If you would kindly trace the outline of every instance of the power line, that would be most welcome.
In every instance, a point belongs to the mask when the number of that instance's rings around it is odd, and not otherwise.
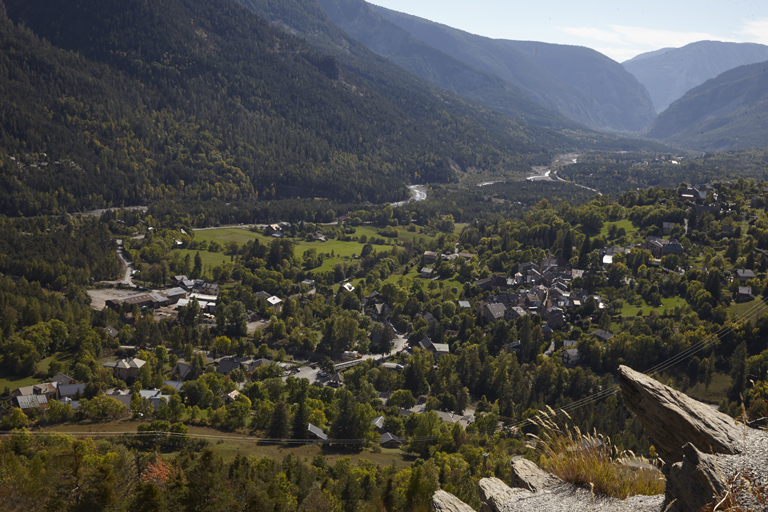
[[[711,333],[701,341],[647,370],[643,374],[650,375],[654,373],[660,373],[689,358],[702,350],[714,345],[714,342],[720,340],[728,334],[734,331],[732,325],[722,327],[715,333]],[[592,394],[577,401],[557,409],[555,416],[575,410],[591,404],[616,393],[619,389],[619,385],[613,385],[608,388]],[[761,300],[747,310],[739,319],[739,321],[751,321],[761,313],[765,311],[766,304]],[[518,429],[534,422],[529,419],[524,419],[507,426]]]

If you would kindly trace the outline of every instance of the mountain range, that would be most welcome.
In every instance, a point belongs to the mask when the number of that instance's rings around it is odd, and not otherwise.
[[[749,80],[738,74],[738,84],[730,84],[728,72],[741,64],[768,60],[768,46],[704,41],[676,49],[666,49],[641,55],[622,65],[589,48],[536,42],[492,39],[467,33],[450,27],[357,0],[317,0],[333,23],[374,51],[406,69],[445,88],[509,115],[520,116],[509,106],[519,104],[519,95],[501,85],[508,84],[532,100],[596,130],[630,132],[687,149],[715,150],[766,146],[768,142],[768,126],[763,121],[760,77]],[[673,111],[657,118],[649,90],[654,91],[657,104],[678,100]],[[699,94],[701,90],[717,91],[716,98]],[[695,94],[689,89],[704,87]]]
[[[680,48],[665,48],[655,51],[641,54],[621,64],[641,82],[649,92],[657,112],[661,113],[672,103],[683,96],[686,92],[731,69],[744,65],[768,61],[768,46],[754,43],[737,43],[710,41],[701,41],[686,45]]]
[[[620,65],[596,51],[582,47],[492,39],[472,34],[420,18],[379,7],[360,0],[319,0],[320,5],[333,22],[368,47],[408,70],[445,88],[506,113],[521,95],[558,112],[564,116],[594,129],[635,132],[648,128],[655,115],[650,98],[638,81]]]
[[[585,48],[480,38],[354,0],[141,0],[35,0],[0,0],[0,213],[11,214],[58,213],[86,208],[149,203],[161,199],[226,202],[303,197],[382,203],[404,198],[407,184],[456,182],[473,173],[522,177],[534,165],[548,165],[556,152],[599,150],[667,150],[661,143],[596,132],[586,125],[623,132],[645,126],[653,119],[647,92],[617,63]],[[762,113],[764,78],[754,67],[718,82],[707,82],[673,105],[649,130],[649,137],[695,148],[764,145],[765,121]],[[363,40],[368,33],[379,54],[333,23],[333,17]]]

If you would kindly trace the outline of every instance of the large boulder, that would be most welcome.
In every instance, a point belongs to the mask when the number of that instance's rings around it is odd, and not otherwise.
[[[690,442],[701,452],[720,454],[736,454],[742,451],[742,431],[732,418],[715,410],[710,407],[666,386],[647,376],[624,366],[619,366],[619,381],[625,405],[636,415],[648,433],[662,460],[669,466],[684,459],[683,447]]]
[[[700,510],[720,497],[725,495],[727,487],[721,468],[717,464],[716,456],[703,453],[690,443],[683,447],[684,457],[682,462],[675,463],[669,470],[666,484],[667,488],[666,494],[670,501],[675,500],[678,510]]]
[[[515,495],[524,491],[521,489],[512,489],[501,480],[495,477],[490,477],[481,479],[478,484],[480,498],[483,504],[492,512],[502,512],[502,507],[508,500],[513,499]]]
[[[526,489],[532,492],[536,492],[562,483],[560,479],[550,473],[544,471],[531,461],[521,457],[517,457],[512,460],[512,484],[516,487]]]
[[[432,507],[435,512],[475,512],[473,508],[468,505],[452,494],[442,490],[439,490],[434,493],[432,501]]]

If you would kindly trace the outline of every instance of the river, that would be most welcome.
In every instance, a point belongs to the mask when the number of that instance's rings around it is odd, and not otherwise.
[[[408,186],[409,191],[410,189],[411,196],[409,199],[402,201],[398,202],[390,203],[391,206],[396,207],[402,206],[408,203],[416,201],[422,201],[426,200],[427,196],[428,185],[412,185]]]
[[[525,179],[528,181],[558,181],[566,183],[586,189],[602,195],[599,191],[573,182],[564,180],[557,175],[557,171],[552,171],[553,167],[561,167],[577,163],[579,154],[575,153],[567,153],[558,155],[554,158],[550,166],[534,166],[530,169],[532,173]],[[487,186],[499,183],[506,183],[506,180],[495,180],[491,181],[485,181],[476,185],[480,187]]]

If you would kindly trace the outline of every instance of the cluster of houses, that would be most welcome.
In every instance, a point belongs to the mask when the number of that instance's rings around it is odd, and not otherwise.
[[[559,286],[555,285],[549,287],[539,284],[529,289],[492,296],[486,301],[480,302],[477,306],[478,311],[487,321],[507,320],[505,321],[515,320],[523,316],[539,314],[546,322],[542,328],[546,337],[551,336],[552,332],[565,326],[565,312],[582,307],[591,296],[594,300],[597,311],[608,308],[599,295],[589,294],[586,290],[580,289],[568,291]]]
[[[465,252],[456,252],[448,254],[443,254],[432,251],[425,251],[423,255],[423,261],[425,266],[420,270],[420,277],[427,279],[432,279],[434,276],[434,269],[427,265],[433,264],[440,259],[444,261],[452,261],[461,258],[468,262],[475,255]]]
[[[427,335],[415,346],[428,352],[431,352],[436,358],[450,353],[449,345],[441,343],[434,343]]]
[[[459,258],[463,258],[465,261],[469,261],[474,255],[470,253],[464,252],[458,252],[447,254],[443,254],[432,251],[425,251],[423,255],[423,259],[425,264],[430,264],[435,263],[438,259],[442,259],[444,261],[452,261]]]
[[[21,408],[23,411],[44,410],[53,399],[70,404],[73,410],[79,410],[80,406],[79,400],[85,392],[85,383],[77,383],[70,377],[59,373],[49,382],[19,388],[12,392],[8,400],[8,405]],[[139,370],[147,363],[143,359],[129,357],[110,362],[102,363],[102,366],[113,369],[115,377],[129,384],[135,382],[139,375]],[[213,360],[217,372],[227,374],[237,368],[251,372],[260,366],[275,364],[272,360],[264,359],[253,359],[231,356]],[[167,380],[163,383],[180,390],[185,379],[191,376],[192,366],[186,363],[179,362],[172,371],[180,380]],[[140,396],[148,401],[155,411],[163,401],[168,402],[172,397],[157,389],[140,390]],[[103,395],[116,399],[130,410],[132,394],[131,390],[109,389]],[[222,396],[226,404],[233,401],[239,392],[235,391]]]
[[[652,236],[648,236],[646,242],[639,245],[640,248],[649,250],[655,259],[660,259],[664,256],[672,254],[673,255],[683,256],[685,252],[685,249],[679,241],[675,239],[664,239],[660,237]]]
[[[387,431],[384,426],[385,419],[384,416],[379,416],[372,421],[373,428],[381,435],[380,442],[380,446],[387,448],[399,448],[402,444],[401,438]],[[307,431],[310,436],[320,442],[328,442],[328,436],[323,431],[323,430],[309,422],[307,426]]]
[[[477,312],[489,321],[503,320],[510,321],[526,315],[540,314],[550,326],[546,333],[551,334],[552,329],[559,329],[565,325],[564,311],[583,306],[590,294],[580,288],[569,292],[569,286],[574,277],[581,277],[584,271],[574,270],[566,260],[553,256],[548,256],[539,264],[528,262],[519,265],[518,270],[513,279],[495,275],[474,282],[480,289],[506,291],[511,288],[528,285],[528,288],[492,296],[487,300],[477,304]],[[591,295],[595,300],[597,309],[604,309],[606,306],[597,295]]]
[[[574,367],[579,364],[581,355],[577,347],[578,341],[576,340],[563,340],[563,350],[561,353],[562,361],[565,366]],[[601,329],[597,329],[589,335],[606,344],[614,335],[609,331]],[[555,350],[554,340],[552,341],[547,349],[544,353],[544,357],[551,357]]]
[[[58,374],[49,382],[22,387],[13,391],[8,401],[9,405],[17,407],[25,411],[38,410],[45,409],[52,400],[73,401],[77,401],[85,391],[85,384],[79,383],[75,383],[74,379],[64,374]]]
[[[551,255],[542,259],[541,264],[531,261],[523,263],[518,266],[518,271],[513,278],[497,275],[477,280],[474,284],[483,290],[505,290],[523,285],[543,285],[548,287],[557,285],[567,289],[568,283],[574,279],[583,275],[583,270],[572,269],[570,263],[563,258]]]
[[[13,391],[10,397],[6,399],[4,406],[17,407],[26,412],[45,410],[52,401],[58,401],[71,406],[72,410],[76,411],[80,409],[80,400],[85,394],[86,384],[76,382],[73,378],[63,374],[58,374],[48,382],[22,387]],[[114,368],[115,376],[129,383],[133,382],[137,376],[137,371],[147,362],[134,358],[128,358],[110,363],[104,363],[103,366]],[[161,390],[154,389],[140,391],[142,397],[147,399],[155,411],[160,406],[162,399],[170,401],[170,395],[163,394]],[[104,395],[115,399],[124,405],[129,410],[131,409],[131,390],[108,389]],[[182,382],[168,380],[163,383],[180,389]]]
[[[734,270],[734,279],[739,281],[739,284],[744,285],[750,280],[756,278],[754,271],[750,269],[743,268]],[[749,286],[739,286],[737,293],[734,299],[737,302],[744,302],[753,300],[755,298],[752,292],[752,288]]]
[[[683,189],[680,193],[680,198],[684,200],[691,201],[698,203],[702,203],[706,200],[709,193],[713,193],[715,201],[717,198],[717,191],[714,186],[706,184],[694,184]]]
[[[290,228],[291,224],[287,222],[278,222],[278,223],[267,225],[264,231],[266,235],[275,238],[284,238],[287,232]],[[326,242],[327,240],[336,238],[336,234],[333,232],[328,232],[316,231],[310,235],[313,241],[320,242]],[[300,229],[303,229],[303,223],[299,223]]]
[[[608,306],[599,295],[589,293],[583,289],[568,290],[573,278],[582,276],[584,271],[573,269],[566,260],[553,256],[548,256],[539,264],[528,262],[519,265],[517,274],[512,279],[496,275],[476,281],[476,285],[482,289],[503,292],[523,284],[531,286],[511,292],[494,295],[476,305],[477,311],[485,320],[492,322],[500,320],[511,321],[527,315],[540,315],[544,321],[541,328],[544,339],[550,339],[555,330],[563,328],[566,324],[566,312],[580,308],[591,298],[596,311],[605,310]],[[562,353],[563,363],[568,366],[576,366],[581,358],[575,341],[565,340]],[[591,334],[603,342],[613,337],[611,333],[599,329]],[[505,349],[516,352],[521,348],[520,341],[506,344]],[[629,250],[624,248],[605,249],[601,256],[610,256],[620,251]],[[556,349],[553,340],[544,355],[550,357]],[[468,303],[463,305],[459,303],[460,307],[469,307]]]
[[[221,357],[212,361],[216,368],[216,372],[226,375],[236,369],[240,369],[246,372],[250,373],[254,372],[257,368],[264,366],[269,366],[275,364],[283,370],[289,370],[293,366],[286,363],[276,363],[270,359],[262,358],[253,358],[234,356]]]
[[[161,307],[165,307],[176,304],[187,296],[187,292],[179,287],[176,287],[168,290],[156,291],[121,299],[110,299],[105,302],[105,306],[118,311],[122,305],[132,306],[136,305],[142,308],[149,308],[156,309]]]
[[[680,198],[690,204],[690,207],[699,217],[706,213],[710,213],[716,215],[724,211],[730,211],[734,204],[732,203],[723,203],[715,186],[702,184],[696,184],[684,188],[680,193]],[[750,206],[754,208],[761,207],[763,202],[762,196],[753,196],[750,201]],[[732,182],[721,182],[718,187],[732,188],[735,184]],[[724,234],[732,234],[733,230],[733,226],[723,226]],[[708,204],[704,204],[711,192],[712,200]],[[763,193],[768,192],[768,187],[763,188]]]
[[[648,236],[645,243],[639,244],[634,244],[624,247],[617,246],[600,249],[598,254],[603,265],[608,265],[612,264],[614,255],[619,254],[627,254],[634,248],[648,250],[655,260],[649,263],[658,266],[662,257],[671,254],[680,256],[684,256],[685,250],[681,243],[675,239],[666,239],[655,236]]]

